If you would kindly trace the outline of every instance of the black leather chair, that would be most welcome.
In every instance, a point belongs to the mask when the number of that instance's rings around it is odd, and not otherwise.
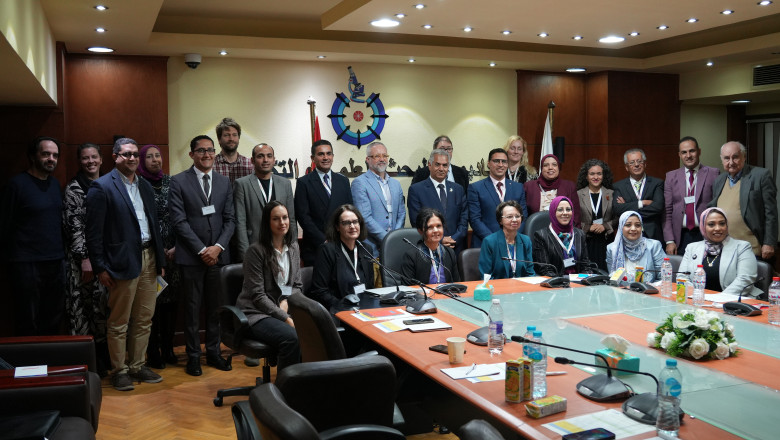
[[[303,295],[292,295],[288,300],[288,312],[295,323],[295,327],[298,338],[303,362],[311,362],[342,359],[346,358],[346,352],[333,316],[318,302]]]
[[[301,278],[302,282],[302,292],[306,295],[310,290],[312,281],[313,271],[313,266],[308,266],[300,269]]]
[[[768,263],[764,261],[757,260],[757,280],[754,286],[758,288],[763,291],[759,298],[760,299],[766,301],[768,300],[768,294],[769,288],[771,284],[773,276],[773,270],[772,266]]]
[[[683,259],[683,255],[668,255],[668,257],[672,266],[673,278],[676,278],[679,268]],[[658,278],[660,278],[660,274],[659,273]]]
[[[463,251],[458,255],[458,261],[459,271],[464,281],[480,281],[481,279],[479,268],[479,264],[480,248],[471,248]]]
[[[411,247],[403,242],[404,237],[414,244],[421,238],[416,228],[404,228],[391,231],[384,237],[380,251],[380,255],[379,259],[386,267],[401,273],[402,260],[403,256]],[[382,286],[392,286],[396,285],[396,281],[382,269]],[[397,283],[403,285],[407,285],[396,275]]]
[[[45,429],[49,431],[48,435],[44,438],[51,440],[95,440],[95,434],[90,423],[80,417],[72,417],[59,415],[56,419],[56,423],[52,425],[41,425],[41,420],[35,416],[44,413],[49,413],[49,410],[41,411],[4,413],[0,418],[0,435],[3,438],[32,438],[33,435],[37,434],[39,429]],[[51,413],[53,416],[57,413]]]
[[[547,227],[550,223],[549,213],[546,211],[541,211],[529,215],[527,219],[525,219],[522,225],[521,232],[526,235],[533,240],[534,232],[541,229]]]
[[[255,386],[270,381],[270,362],[276,360],[276,352],[271,346],[250,338],[248,319],[235,305],[243,285],[243,264],[231,264],[223,267],[220,271],[220,285],[223,297],[227,305],[219,307],[216,312],[219,316],[221,341],[233,352],[227,358],[228,364],[232,363],[232,359],[237,353],[252,358],[263,359],[262,376],[256,379],[256,385],[218,390],[213,402],[216,407],[222,406],[224,396],[247,396]]]
[[[460,439],[461,440],[504,440],[504,438],[494,427],[484,420],[479,419],[475,419],[461,426],[457,433]]]

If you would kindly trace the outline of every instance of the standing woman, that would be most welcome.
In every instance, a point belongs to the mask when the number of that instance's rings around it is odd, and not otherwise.
[[[300,352],[298,339],[293,320],[288,313],[287,297],[302,294],[302,283],[300,269],[300,252],[297,242],[292,233],[288,211],[284,204],[275,200],[265,205],[263,209],[258,240],[251,245],[245,253],[243,265],[244,277],[243,288],[235,304],[247,317],[253,339],[266,343],[274,347],[278,353],[277,373],[287,367],[300,361]]]
[[[405,277],[423,281],[425,283],[433,284],[459,282],[460,276],[456,262],[454,249],[441,244],[444,234],[445,222],[444,217],[440,211],[430,208],[424,208],[419,211],[416,220],[416,227],[422,237],[416,244],[418,249],[408,249],[403,257],[401,272]],[[430,256],[426,259],[423,254]]]
[[[508,166],[506,174],[506,178],[523,184],[529,180],[539,178],[535,168],[529,164],[528,159],[527,144],[525,140],[518,135],[513,135],[508,138],[504,148],[507,153],[508,161]]]
[[[613,192],[612,188],[613,176],[609,166],[603,161],[596,159],[589,159],[584,163],[579,172],[577,180],[577,191],[581,212],[581,222],[578,226],[585,232],[589,259],[602,269],[607,270],[606,260],[607,244],[613,240],[616,223],[612,210]]]
[[[519,232],[522,221],[522,208],[519,203],[513,200],[500,203],[496,210],[496,218],[502,229],[487,236],[482,243],[479,258],[480,275],[491,274],[491,279],[501,279],[536,275],[532,263],[508,260],[502,260],[506,257],[516,260],[522,260],[531,261],[533,257],[531,241],[529,237]]]
[[[152,326],[147,349],[147,363],[150,367],[158,369],[165,368],[166,363],[174,365],[178,362],[173,350],[173,342],[176,318],[178,310],[178,292],[180,281],[180,273],[174,261],[175,249],[175,237],[170,218],[170,211],[168,207],[170,176],[163,173],[162,169],[163,161],[160,149],[155,145],[145,145],[139,150],[140,158],[137,172],[152,185],[155,195],[155,203],[167,264],[164,278],[168,285],[157,298],[155,311],[152,320]]]
[[[642,281],[648,283],[658,279],[663,260],[666,255],[659,241],[642,236],[643,228],[643,222],[639,213],[635,211],[627,211],[620,215],[617,235],[613,243],[609,244],[607,248],[607,264],[610,274],[619,268],[625,268],[629,280],[631,280],[637,266],[644,267],[645,273]]]
[[[529,215],[537,212],[549,210],[552,200],[559,196],[565,196],[570,202],[573,214],[573,225],[579,225],[580,213],[580,208],[574,183],[560,178],[560,161],[554,154],[547,154],[542,159],[542,168],[538,179],[528,181],[524,185],[526,196],[526,202]]]
[[[565,274],[580,273],[592,273],[591,264],[588,256],[584,233],[579,229],[574,227],[572,203],[566,196],[558,196],[552,200],[549,207],[550,225],[546,228],[538,230],[534,233],[533,246],[533,261],[554,266],[539,265],[538,273],[545,276],[556,277],[561,272]]]

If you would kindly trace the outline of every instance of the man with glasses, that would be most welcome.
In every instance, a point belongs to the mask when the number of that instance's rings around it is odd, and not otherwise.
[[[506,151],[502,148],[495,148],[489,152],[488,161],[489,176],[469,186],[468,193],[468,199],[469,221],[473,230],[471,248],[480,248],[482,241],[489,235],[502,229],[495,216],[496,209],[501,202],[512,200],[518,202],[522,208],[523,219],[527,218],[527,212],[525,192],[522,184],[506,179],[506,171],[508,167],[508,157]]]
[[[371,142],[366,149],[366,162],[368,170],[352,182],[351,191],[355,206],[359,209],[364,218],[368,235],[368,242],[374,246],[374,256],[378,257],[380,247],[383,239],[387,233],[393,230],[403,228],[406,216],[404,197],[399,180],[389,177],[386,171],[390,157],[387,152],[386,146],[380,142]]]
[[[447,181],[456,183],[462,187],[465,195],[467,194],[469,182],[468,172],[465,167],[460,167],[450,163],[450,165],[447,176]],[[434,150],[438,149],[446,151],[450,156],[450,161],[453,154],[453,144],[449,137],[445,135],[440,135],[434,140],[433,145]],[[421,167],[416,171],[412,180],[412,184],[422,182],[430,177],[430,167]],[[415,219],[412,217],[410,222],[414,223]]]
[[[220,370],[229,371],[233,367],[221,356],[220,345],[219,322],[214,310],[223,304],[219,287],[219,272],[222,266],[230,262],[229,242],[235,228],[233,195],[229,179],[213,170],[215,152],[213,140],[202,134],[191,141],[189,154],[193,161],[193,167],[171,178],[169,204],[171,212],[171,220],[176,236],[175,262],[179,265],[182,276],[182,290],[185,294],[185,340],[188,359],[186,373],[196,377],[202,374],[200,359],[201,354],[199,329],[200,304],[204,303],[206,322],[205,328],[206,364]]]
[[[627,150],[624,154],[625,169],[629,172],[629,177],[614,183],[613,211],[616,217],[627,211],[637,211],[642,217],[644,228],[643,233],[646,237],[663,242],[663,234],[662,223],[664,216],[665,205],[664,198],[664,182],[660,179],[646,175],[646,155],[643,150],[636,148]]]
[[[156,276],[164,273],[165,259],[164,249],[158,222],[154,191],[150,183],[135,174],[140,160],[137,142],[128,138],[119,138],[112,149],[116,167],[110,172],[94,181],[87,194],[86,203],[86,233],[87,247],[94,273],[100,281],[109,290],[108,306],[110,310],[107,322],[107,339],[112,368],[112,385],[119,391],[134,390],[133,380],[149,383],[159,383],[163,378],[145,366],[145,357],[156,301]]]

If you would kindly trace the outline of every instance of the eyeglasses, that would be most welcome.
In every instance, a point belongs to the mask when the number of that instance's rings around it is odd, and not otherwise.
[[[522,216],[518,214],[514,215],[508,215],[502,216],[502,218],[510,220],[518,220],[522,219]]]
[[[117,153],[118,156],[121,156],[127,159],[130,159],[131,157],[138,158],[140,157],[140,153],[138,152],[125,152],[123,153]]]
[[[345,227],[353,226],[358,226],[359,224],[359,220],[357,219],[353,220],[344,220],[340,221],[340,224]]]
[[[194,153],[201,155],[208,153],[209,154],[215,154],[215,151],[217,151],[213,148],[203,149],[205,148],[199,148],[194,150]]]
[[[508,160],[504,159],[491,159],[491,163],[492,162],[496,164],[508,164]]]
[[[375,160],[386,159],[390,158],[391,157],[387,154],[376,154],[369,157]]]
[[[629,166],[643,165],[645,162],[645,160],[634,160],[629,162],[628,163]]]

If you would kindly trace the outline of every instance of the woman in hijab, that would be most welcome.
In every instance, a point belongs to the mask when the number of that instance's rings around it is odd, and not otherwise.
[[[591,273],[592,269],[588,256],[584,233],[579,229],[574,227],[572,202],[568,197],[558,196],[552,200],[549,207],[550,225],[546,228],[535,231],[532,249],[533,261],[546,264],[537,266],[539,275],[555,277],[561,272],[565,274],[580,273]]]
[[[570,200],[573,216],[573,225],[580,225],[580,211],[579,200],[574,183],[560,178],[560,161],[554,154],[548,154],[543,157],[541,161],[541,171],[538,179],[528,181],[524,184],[524,188],[526,196],[526,203],[529,216],[535,212],[546,211],[550,208],[551,201],[558,196],[565,196]]]
[[[643,267],[645,271],[642,281],[648,283],[660,278],[660,268],[666,255],[663,250],[662,245],[659,241],[642,236],[643,225],[641,217],[636,211],[627,211],[620,215],[616,239],[607,246],[607,266],[609,271],[613,272],[620,267],[625,268],[627,274],[634,274],[637,266]],[[629,276],[629,281],[636,279]]]
[[[704,240],[687,245],[679,271],[693,273],[700,263],[706,272],[706,289],[726,293],[758,296],[763,292],[752,285],[757,279],[757,267],[756,260],[749,242],[733,238],[729,236],[727,215],[721,208],[713,207],[705,210],[701,215],[699,225]]]

